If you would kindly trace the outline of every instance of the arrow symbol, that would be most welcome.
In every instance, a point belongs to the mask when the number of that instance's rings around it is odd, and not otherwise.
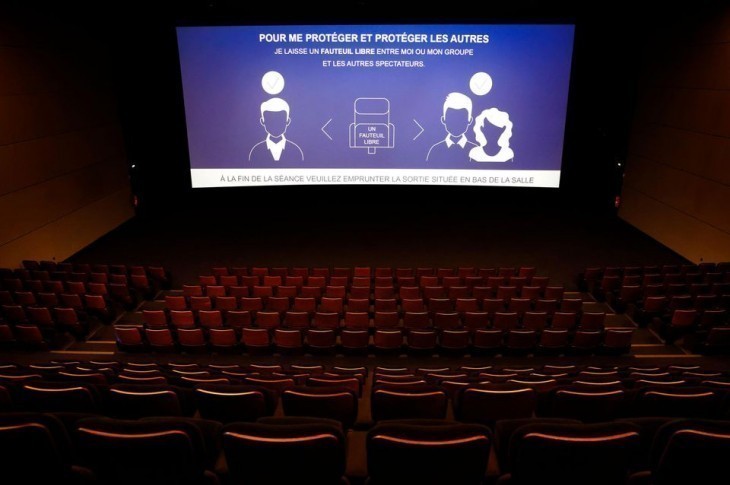
[[[415,140],[425,131],[423,127],[414,119],[413,118],[414,123],[420,128],[420,132],[412,139]]]
[[[333,140],[331,136],[325,131],[325,129],[332,120],[331,118],[321,127],[321,131],[332,141]]]

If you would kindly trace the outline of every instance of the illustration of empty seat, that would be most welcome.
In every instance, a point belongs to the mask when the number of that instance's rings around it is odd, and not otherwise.
[[[341,426],[337,421],[318,418],[287,417],[283,418],[268,418],[256,423],[232,423],[224,427],[222,436],[223,448],[231,477],[235,483],[245,483],[256,485],[284,483],[341,484],[346,462],[345,441]]]
[[[393,148],[395,140],[395,127],[390,121],[390,101],[385,98],[357,98],[354,103],[354,122],[350,124],[349,135],[349,148],[367,148],[369,154],[375,154],[378,148]]]
[[[404,420],[378,424],[370,430],[367,436],[367,450],[369,481],[371,485],[412,483],[417,484],[480,484],[484,481],[492,440],[491,432],[486,427],[474,424],[463,424],[437,420]]]

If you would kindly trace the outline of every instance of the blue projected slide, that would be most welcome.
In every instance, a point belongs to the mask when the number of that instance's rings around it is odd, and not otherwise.
[[[559,187],[574,31],[573,25],[339,25],[315,26],[181,27],[177,29],[193,187],[318,184],[398,184]]]

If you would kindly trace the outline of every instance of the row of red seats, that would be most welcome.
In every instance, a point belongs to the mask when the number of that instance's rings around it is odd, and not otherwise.
[[[188,310],[199,311],[216,309],[224,312],[238,310],[253,311],[276,311],[282,313],[290,310],[311,313],[316,311],[329,312],[341,314],[345,311],[360,311],[372,313],[382,311],[418,312],[416,311],[445,312],[456,311],[460,313],[484,311],[492,314],[503,311],[514,311],[521,315],[530,311],[546,312],[551,315],[558,311],[578,313],[582,311],[582,300],[578,298],[560,299],[539,299],[534,301],[526,298],[479,298],[471,297],[447,298],[376,298],[372,300],[365,298],[333,296],[314,297],[262,296],[242,297],[228,296],[196,296],[186,297],[167,294],[165,298],[165,309],[169,311],[179,311]]]
[[[590,483],[598,485],[657,483],[712,483],[726,472],[724,458],[728,448],[730,425],[727,421],[671,420],[632,420],[588,425],[573,421],[550,419],[504,420],[493,430],[477,424],[462,424],[441,420],[397,421],[381,423],[367,433],[363,454],[353,459],[354,440],[336,421],[307,417],[264,417],[256,422],[218,423],[200,419],[158,417],[135,421],[83,416],[61,418],[51,414],[0,415],[0,442],[7,451],[2,455],[3,475],[10,483],[42,483],[60,481],[67,483],[146,483],[150,476],[164,477],[167,483],[213,484],[218,483],[310,483],[325,484],[348,483],[347,475],[374,485],[396,483],[452,483],[476,485],[499,478],[499,484],[566,483]],[[366,469],[364,475],[347,473],[358,468]],[[38,456],[38,449],[45,449],[45,456]],[[489,468],[491,455],[497,458]]]
[[[142,310],[142,320],[145,327],[152,328],[166,327],[179,328],[193,328],[200,326],[207,328],[221,328],[226,326],[235,328],[248,327],[265,328],[271,330],[279,327],[303,330],[309,328],[337,330],[341,328],[360,329],[375,329],[402,328],[406,330],[434,328],[441,330],[463,328],[473,332],[477,329],[495,328],[506,330],[521,328],[540,331],[546,328],[573,330],[577,328],[585,330],[602,330],[605,324],[606,312],[578,312],[556,311],[552,314],[542,311],[458,311],[451,309],[440,311],[433,307],[420,306],[411,311],[388,310],[369,312],[365,305],[360,312],[354,305],[348,305],[347,311],[313,311],[295,310],[277,311],[273,307],[266,310],[232,310],[228,311],[214,310]]]
[[[306,330],[278,328],[270,329],[243,327],[239,335],[234,328],[178,328],[174,331],[166,327],[148,328],[133,326],[115,326],[118,349],[129,352],[153,350],[165,352],[180,350],[190,352],[211,350],[221,352],[270,353],[275,350],[282,353],[333,353],[337,352],[366,354],[370,352],[400,353],[404,351],[415,353],[476,354],[510,354],[525,355],[533,353],[554,354],[570,353],[579,354],[621,354],[630,352],[633,329],[609,328],[605,330],[578,330],[571,332],[565,329],[546,329],[540,332],[527,329],[514,329],[506,331],[494,328],[477,329],[473,332],[459,329],[447,329],[439,331],[428,329],[415,329],[405,332],[398,328],[376,329],[372,336],[368,329],[343,329],[338,332],[332,329],[310,329]]]
[[[730,262],[723,262],[717,263],[707,262],[703,262],[697,265],[693,264],[675,265],[655,265],[633,266],[594,266],[585,268],[582,272],[578,274],[576,281],[581,291],[592,291],[604,276],[612,277],[614,276],[625,277],[649,275],[693,275],[722,274],[730,272]]]
[[[131,289],[127,284],[118,283],[96,283],[68,282],[52,281],[53,285],[46,286],[44,290],[39,291],[35,289],[25,290],[0,290],[0,305],[44,306],[51,308],[66,305],[65,299],[73,298],[68,295],[77,295],[81,297],[85,295],[100,295],[106,299],[114,302],[126,309],[133,309],[138,302],[140,296],[148,295],[145,288],[132,285]]]
[[[294,286],[298,287],[307,286],[323,287],[328,286],[364,287],[405,286],[443,286],[447,288],[458,286],[465,286],[469,288],[476,286],[484,286],[495,287],[505,285],[515,286],[519,288],[526,286],[537,286],[544,289],[549,283],[549,277],[543,276],[511,276],[507,277],[497,276],[437,276],[433,275],[392,277],[388,276],[365,277],[335,276],[307,276],[251,275],[247,276],[229,275],[201,275],[198,279],[199,286],[222,286],[226,287],[237,286]]]
[[[398,288],[391,286],[347,286],[341,285],[313,286],[301,286],[285,285],[277,286],[265,285],[243,286],[230,286],[212,285],[208,286],[194,285],[183,285],[182,296],[187,298],[207,296],[212,298],[229,296],[238,297],[260,297],[264,298],[275,297],[309,297],[319,299],[323,297],[356,298],[372,299],[385,298],[407,299],[412,298],[468,298],[472,297],[480,299],[495,298],[506,300],[513,298],[522,298],[534,301],[538,299],[549,299],[562,300],[565,291],[563,286],[525,286],[521,287],[501,285],[492,287],[488,286],[449,286],[402,286]],[[178,296],[171,292],[166,296]]]
[[[109,275],[146,275],[156,280],[169,285],[170,279],[170,273],[164,267],[157,265],[149,265],[103,264],[76,263],[47,261],[24,260],[22,263],[23,268],[13,270],[5,269],[0,269],[0,275],[6,275],[9,271],[24,280],[34,278],[28,278],[23,276],[30,276],[25,272],[42,271],[49,273],[83,274],[102,273]]]
[[[584,370],[577,374],[524,372],[530,369],[511,369],[493,370],[488,368],[482,371],[423,369],[424,373],[409,373],[408,369],[375,369],[370,394],[373,420],[412,418],[444,418],[448,401],[453,403],[455,417],[465,422],[476,422],[491,426],[500,419],[527,418],[537,415],[579,419],[585,422],[599,422],[626,416],[709,417],[725,417],[729,410],[730,380],[722,373],[704,371],[664,372],[648,368],[624,373],[608,370]],[[353,398],[349,404],[356,406],[362,391],[366,369],[354,369],[311,372],[292,369],[288,371],[261,368],[270,372],[247,372],[243,369],[209,369],[193,366],[166,368],[128,366],[115,373],[104,367],[90,368],[45,365],[13,372],[5,370],[0,377],[0,408],[6,410],[27,407],[33,410],[104,413],[114,417],[137,418],[152,415],[192,415],[199,412],[205,417],[225,422],[262,417],[254,411],[273,413],[279,399],[288,390],[298,388],[323,402],[326,396],[316,391],[323,388],[351,393]],[[334,418],[327,406],[311,411],[313,416]],[[337,418],[357,415],[352,413],[336,413]],[[252,386],[247,393],[241,392],[240,385]],[[156,394],[149,391],[154,388],[165,391]],[[354,422],[340,419],[350,428]],[[111,387],[106,382],[113,379]]]
[[[232,267],[219,266],[212,268],[211,273],[216,276],[224,276],[228,275],[247,276],[251,275],[262,276],[279,276],[284,277],[288,276],[361,277],[381,277],[436,276],[440,277],[455,276],[465,277],[476,276],[500,276],[506,278],[513,276],[533,277],[536,273],[536,268],[527,266],[513,267],[496,267],[486,268],[468,267],[448,268],[440,267],[436,268],[432,267],[377,267],[373,268],[368,266],[342,267],[272,267],[256,266],[246,267],[242,266]]]

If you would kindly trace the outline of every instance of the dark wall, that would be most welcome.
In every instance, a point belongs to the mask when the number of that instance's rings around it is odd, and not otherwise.
[[[30,6],[3,2],[0,6],[0,222],[0,267],[17,267],[23,259],[62,260],[86,246],[133,216],[128,169],[118,111],[109,47],[87,28],[76,28],[70,17]]]
[[[634,119],[620,216],[638,228],[693,262],[730,260],[730,169],[727,161],[730,150],[730,7],[726,6],[692,15],[679,15],[664,24],[661,32],[652,39],[645,54],[646,60],[640,85],[638,109]]]

